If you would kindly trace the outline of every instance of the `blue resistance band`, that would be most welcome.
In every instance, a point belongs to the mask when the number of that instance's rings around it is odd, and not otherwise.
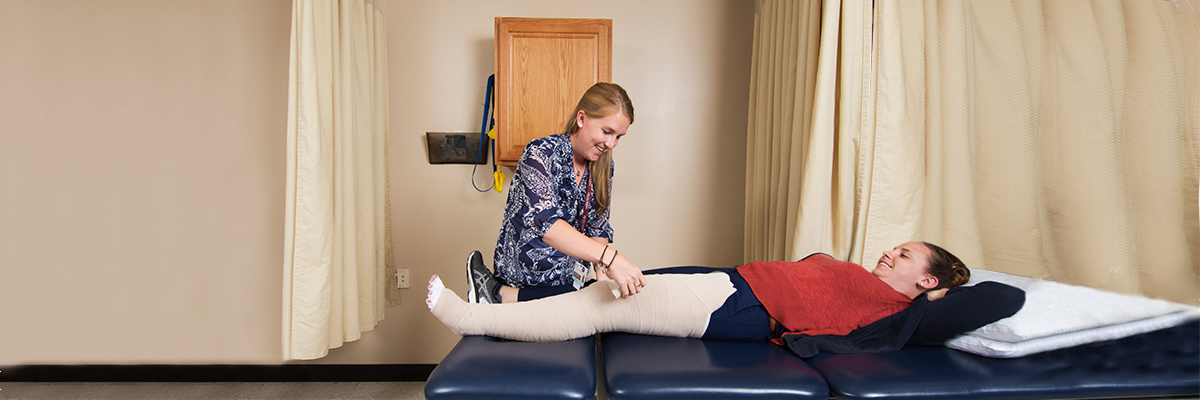
[[[496,179],[496,173],[498,166],[493,162],[493,182],[490,188],[480,189],[475,182],[474,178],[477,168],[484,156],[484,144],[490,142],[493,154],[495,151],[495,145],[494,140],[489,137],[488,132],[495,124],[494,116],[490,107],[493,93],[495,74],[488,76],[486,95],[484,106],[483,120],[481,126],[480,148],[472,171],[472,184],[475,189],[480,192],[486,192],[491,189],[495,188],[499,191]],[[482,161],[482,163],[487,163],[487,161]]]

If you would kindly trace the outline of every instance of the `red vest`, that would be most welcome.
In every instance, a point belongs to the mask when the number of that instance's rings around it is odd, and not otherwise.
[[[756,262],[738,267],[737,271],[747,282],[768,313],[791,334],[820,335],[845,335],[852,331],[909,307],[913,301],[857,264],[837,260],[823,254],[817,254],[797,262]]]

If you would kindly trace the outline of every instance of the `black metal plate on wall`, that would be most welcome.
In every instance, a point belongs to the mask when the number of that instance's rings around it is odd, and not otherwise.
[[[488,164],[488,143],[484,142],[481,149],[480,139],[481,133],[465,132],[427,132],[426,134],[429,163],[434,164]],[[479,157],[482,150],[483,157]]]

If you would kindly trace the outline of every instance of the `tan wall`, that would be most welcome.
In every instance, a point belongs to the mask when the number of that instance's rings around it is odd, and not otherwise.
[[[287,62],[290,0],[131,1],[9,0],[0,5],[0,227],[0,363],[277,363],[280,356],[281,265]],[[458,340],[423,308],[423,281],[436,272],[455,290],[466,286],[462,265],[469,250],[481,249],[490,261],[506,194],[478,193],[470,186],[471,166],[427,164],[423,134],[427,131],[470,131],[479,129],[486,76],[491,73],[494,16],[608,18],[614,19],[613,77],[633,96],[638,118],[616,152],[613,224],[618,248],[643,268],[686,264],[728,266],[741,261],[746,123],[753,3],[742,0],[618,0],[602,3],[579,1],[389,0],[384,3],[389,32],[392,203],[398,267],[411,269],[415,288],[402,291],[404,304],[390,308],[380,326],[315,363],[437,363]],[[477,182],[490,183],[489,168],[481,168]]]
[[[385,4],[389,33],[391,116],[392,205],[398,268],[410,268],[415,288],[402,291],[403,305],[388,309],[385,321],[358,341],[332,351],[321,363],[436,363],[459,339],[430,315],[424,305],[424,281],[438,273],[453,290],[463,291],[467,281],[463,265],[470,250],[479,249],[490,264],[508,192],[478,193],[472,186],[470,165],[430,165],[424,152],[425,131],[479,131],[486,80],[493,71],[494,17],[612,18],[613,22],[613,80],[628,90],[636,109],[636,120],[616,150],[612,223],[616,234],[615,247],[644,269],[680,265],[733,266],[742,260],[745,144],[754,2],[739,0],[619,0],[600,3],[588,1],[392,0]],[[480,167],[475,180],[481,187],[491,183],[490,167]]]
[[[291,4],[288,0],[215,0],[191,1],[125,0],[6,0],[0,3],[0,365],[19,363],[142,363],[278,362],[280,355],[282,237],[288,49]]]

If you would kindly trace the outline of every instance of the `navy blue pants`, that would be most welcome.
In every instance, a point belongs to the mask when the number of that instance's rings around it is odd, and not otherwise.
[[[736,290],[725,302],[724,304],[710,315],[710,320],[702,339],[729,341],[766,341],[771,338],[770,317],[765,308],[753,293],[745,279],[733,268],[689,267],[671,267],[644,271],[644,274],[691,274],[717,272],[723,272],[727,273]]]
[[[564,285],[560,286],[545,286],[520,288],[518,292],[518,302],[528,301],[552,296],[572,292],[576,290],[573,285]],[[499,294],[496,292],[496,298],[499,298]]]

